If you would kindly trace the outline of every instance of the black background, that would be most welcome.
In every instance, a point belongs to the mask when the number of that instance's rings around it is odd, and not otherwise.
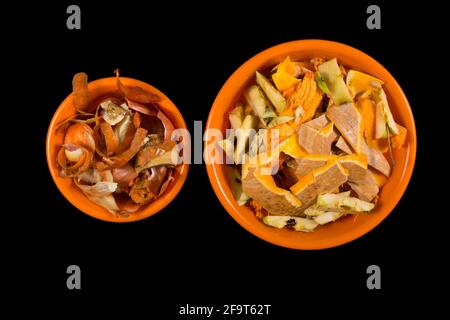
[[[7,40],[12,40],[5,65],[16,70],[11,76],[18,97],[30,97],[34,103],[26,105],[25,121],[27,125],[24,134],[26,148],[32,150],[32,158],[25,158],[28,182],[32,176],[32,192],[16,193],[18,205],[14,257],[7,262],[16,272],[13,281],[20,295],[32,294],[32,299],[47,298],[41,307],[49,311],[54,303],[80,310],[87,306],[108,310],[122,307],[142,311],[146,318],[175,319],[180,306],[187,304],[273,304],[271,319],[329,310],[343,315],[351,313],[355,305],[364,307],[371,312],[384,312],[384,307],[410,308],[411,303],[431,292],[422,285],[437,283],[431,278],[440,272],[433,267],[436,256],[430,252],[432,223],[423,222],[425,199],[434,196],[427,184],[426,168],[437,142],[431,137],[435,128],[429,121],[430,102],[423,86],[423,69],[440,61],[433,41],[427,36],[438,19],[435,15],[441,8],[431,5],[378,3],[382,11],[382,30],[366,29],[366,9],[370,2],[356,4],[316,1],[256,3],[233,2],[209,3],[164,1],[159,3],[124,1],[120,3],[77,1],[82,10],[82,30],[66,29],[66,8],[70,3],[46,4],[42,2],[20,6],[2,13],[18,17],[4,29]],[[45,136],[52,114],[71,90],[71,78],[74,73],[85,70],[92,80],[113,75],[113,69],[120,67],[122,75],[142,80],[159,88],[177,105],[191,130],[194,120],[206,121],[211,105],[224,82],[243,62],[264,49],[286,41],[315,38],[339,41],[370,54],[390,71],[405,91],[415,116],[418,136],[418,152],[415,170],[407,190],[395,210],[374,230],[357,240],[339,247],[320,251],[296,251],[274,246],[257,238],[238,225],[221,206],[211,187],[203,165],[192,165],[185,185],[177,197],[165,210],[150,218],[136,223],[116,224],[95,220],[72,207],[59,192],[49,175],[45,158]],[[72,264],[80,265],[82,272],[82,291],[69,291],[66,287],[66,267]],[[372,264],[380,265],[382,272],[382,291],[366,289],[366,267]],[[103,297],[108,303],[99,303]]]

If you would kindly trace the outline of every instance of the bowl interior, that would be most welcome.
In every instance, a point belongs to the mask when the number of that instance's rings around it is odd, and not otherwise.
[[[77,113],[72,103],[72,93],[63,101],[55,113],[52,119],[47,133],[46,148],[47,160],[50,172],[58,188],[67,200],[80,210],[91,216],[102,220],[114,222],[129,222],[143,219],[156,213],[169,204],[180,190],[186,179],[189,167],[189,164],[182,164],[177,167],[174,173],[174,180],[161,197],[145,206],[141,207],[137,212],[131,214],[126,217],[121,216],[117,217],[110,213],[104,208],[88,200],[73,182],[72,179],[60,177],[58,173],[58,168],[56,162],[56,154],[63,143],[64,135],[63,130],[58,130],[58,125],[72,115]],[[181,114],[174,104],[161,92],[157,89],[143,82],[134,79],[121,77],[122,82],[126,85],[133,86],[139,86],[162,97],[160,104],[161,109],[174,124],[176,128],[186,128],[186,125]],[[116,78],[105,78],[90,82],[88,86],[89,93],[90,105],[95,104],[95,102],[105,96],[117,93]]]
[[[208,174],[213,187],[221,203],[237,222],[249,231],[261,238],[272,243],[282,246],[297,249],[320,249],[340,245],[355,239],[368,232],[378,224],[392,211],[404,192],[411,176],[414,165],[416,150],[416,134],[413,116],[408,102],[401,88],[389,72],[381,65],[369,56],[358,50],[339,43],[320,40],[302,40],[282,44],[271,48],[253,57],[240,67],[228,80],[222,88],[217,97],[211,110],[206,128],[216,128],[224,131],[229,125],[227,113],[239,99],[244,89],[254,82],[254,71],[270,68],[279,63],[288,55],[294,60],[308,59],[312,57],[337,58],[344,66],[368,73],[384,81],[384,86],[394,117],[398,123],[407,128],[408,132],[405,144],[402,148],[394,150],[394,155],[396,163],[391,176],[381,190],[376,208],[369,214],[360,214],[353,216],[348,216],[328,225],[322,226],[312,233],[306,233],[296,232],[284,229],[279,230],[265,225],[257,219],[251,210],[244,206],[239,206],[234,199],[225,174],[224,165],[216,164],[207,164]],[[205,145],[215,142],[214,137],[207,135]]]

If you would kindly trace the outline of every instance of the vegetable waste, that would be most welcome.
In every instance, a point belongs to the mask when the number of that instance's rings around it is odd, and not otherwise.
[[[75,74],[72,83],[73,90],[72,99],[76,114],[62,122],[58,128],[64,132],[64,140],[57,153],[56,159],[60,176],[73,180],[76,187],[80,189],[89,200],[103,207],[116,216],[126,216],[135,212],[140,208],[160,197],[167,189],[174,179],[174,172],[181,159],[176,141],[171,139],[175,126],[159,107],[161,97],[140,87],[127,85],[122,82],[118,70],[116,70],[117,90],[109,95],[93,101],[89,98],[88,77],[84,72]]]
[[[380,190],[389,178],[395,162],[393,149],[401,148],[406,141],[407,130],[395,120],[389,104],[389,97],[384,90],[382,80],[358,70],[348,69],[335,58],[312,57],[308,60],[294,61],[288,56],[280,63],[268,69],[255,71],[254,82],[244,89],[242,96],[228,113],[229,127],[236,133],[217,143],[219,150],[224,152],[227,160],[226,171],[234,197],[239,205],[249,207],[264,224],[279,229],[285,228],[295,231],[312,232],[323,225],[332,223],[348,215],[369,214],[376,206]],[[272,138],[275,131],[278,139]]]

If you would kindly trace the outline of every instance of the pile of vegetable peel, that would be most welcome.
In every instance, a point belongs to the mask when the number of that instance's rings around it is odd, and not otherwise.
[[[174,180],[174,172],[181,159],[176,141],[171,140],[175,126],[159,107],[161,97],[140,87],[125,85],[120,78],[119,70],[116,70],[117,91],[96,101],[90,101],[87,75],[82,72],[74,75],[72,83],[72,101],[77,113],[59,124],[58,129],[64,131],[64,141],[57,153],[56,159],[60,176],[71,179],[89,200],[103,207],[113,214],[119,216],[126,216],[135,212],[140,208],[160,197]]]
[[[296,231],[312,232],[322,225],[334,222],[347,215],[368,214],[376,207],[380,190],[389,178],[395,162],[393,149],[402,148],[406,140],[408,130],[396,122],[390,108],[383,81],[361,71],[347,68],[336,60],[314,57],[309,60],[293,61],[288,57],[268,71],[262,70],[255,72],[255,83],[244,89],[242,98],[229,113],[230,128],[239,134],[231,134],[216,144],[232,163],[226,166],[227,175],[234,196],[239,205],[248,206],[263,223],[275,228],[285,228]],[[274,141],[272,133],[275,129],[279,139]],[[269,161],[277,158],[276,165]]]

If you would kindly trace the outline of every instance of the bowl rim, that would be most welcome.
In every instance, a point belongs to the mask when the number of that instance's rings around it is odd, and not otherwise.
[[[183,163],[179,165],[179,175],[173,183],[173,187],[167,191],[159,198],[153,202],[150,202],[137,212],[145,212],[138,217],[134,216],[132,212],[127,218],[119,218],[111,214],[103,216],[97,214],[97,210],[85,210],[78,205],[71,195],[73,191],[69,190],[58,181],[57,169],[54,166],[50,155],[52,146],[51,142],[52,134],[57,123],[59,115],[68,103],[74,97],[72,92],[64,98],[54,113],[47,130],[46,139],[46,155],[47,165],[54,183],[64,198],[80,211],[93,218],[107,222],[120,223],[128,223],[140,221],[152,216],[161,211],[172,202],[181,190],[187,178],[190,167],[190,163]],[[175,118],[177,123],[182,125],[175,127],[189,130],[181,113],[175,104],[161,91],[155,87],[147,83],[137,79],[122,76],[119,78],[123,81],[146,88],[159,95],[171,105],[173,111],[169,112],[163,108],[161,108],[169,118]],[[106,86],[112,81],[116,81],[116,77],[105,77],[88,82],[88,90],[99,87]],[[97,205],[102,212],[105,209]],[[86,197],[86,201],[89,201]]]
[[[210,136],[206,133],[211,127],[212,118],[216,116],[215,113],[220,113],[220,110],[216,110],[221,102],[222,96],[229,91],[235,81],[240,81],[238,78],[252,65],[259,63],[264,63],[276,56],[277,52],[287,50],[290,48],[300,51],[302,46],[316,47],[319,52],[321,46],[334,47],[337,58],[342,51],[351,51],[367,61],[376,65],[385,72],[395,89],[400,95],[401,101],[406,107],[406,117],[411,119],[411,126],[413,129],[411,133],[411,140],[406,159],[397,190],[393,197],[393,201],[388,202],[383,211],[378,213],[378,219],[373,223],[367,223],[349,233],[343,234],[339,238],[332,240],[324,239],[324,243],[318,244],[298,243],[279,237],[272,237],[271,232],[261,231],[253,223],[246,220],[243,215],[235,200],[227,197],[224,190],[224,185],[229,184],[225,181],[222,181],[218,176],[218,171],[225,164],[205,163],[209,180],[217,197],[225,209],[234,220],[249,232],[261,239],[272,244],[287,248],[301,250],[315,250],[326,249],[343,245],[359,238],[373,229],[378,225],[391,213],[402,197],[408,185],[412,175],[415,164],[417,148],[417,135],[414,117],[409,103],[406,96],[397,81],[392,75],[383,65],[367,54],[356,48],[339,42],[319,39],[306,39],[286,42],[273,46],[258,53],[250,58],[234,71],[221,88],[214,101],[209,113],[205,129],[204,147],[206,150]],[[240,86],[238,90],[233,90],[232,94],[238,95],[243,86]]]

